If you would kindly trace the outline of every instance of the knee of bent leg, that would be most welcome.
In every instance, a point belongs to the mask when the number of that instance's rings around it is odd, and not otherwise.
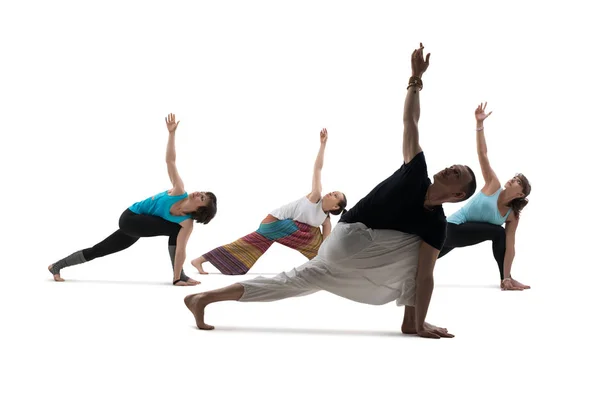
[[[495,242],[504,243],[506,242],[506,234],[505,229],[501,226],[497,226],[496,230],[495,228],[493,239]]]

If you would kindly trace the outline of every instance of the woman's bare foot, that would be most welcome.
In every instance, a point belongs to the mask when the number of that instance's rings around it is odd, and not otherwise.
[[[197,269],[199,273],[204,275],[209,274],[203,270],[202,263],[206,261],[203,257],[199,257],[191,261],[191,264]]]
[[[532,288],[528,285],[523,284],[519,282],[513,278],[511,278],[511,280],[514,286],[524,289],[529,289]]]
[[[506,291],[520,291],[524,290],[524,286],[518,286],[512,278],[505,278],[501,283],[501,290]]]
[[[184,302],[189,310],[191,311],[194,316],[196,323],[197,327],[202,330],[211,330],[215,327],[204,323],[204,311],[207,304],[204,294],[200,293],[200,294],[189,295],[184,298]]]
[[[187,282],[188,284],[188,286],[194,286],[199,284],[202,282],[192,279],[193,278],[189,278]]]
[[[61,278],[60,273],[56,274],[53,274],[51,270],[51,269],[53,265],[50,265],[48,268],[48,269],[53,276],[54,280],[58,282],[64,282],[64,280],[65,279]]]

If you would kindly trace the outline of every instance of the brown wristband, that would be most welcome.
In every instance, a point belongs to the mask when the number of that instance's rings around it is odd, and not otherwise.
[[[413,86],[416,86],[420,89],[418,90],[422,90],[423,86],[423,82],[422,82],[421,78],[420,78],[416,76],[411,76],[409,80],[409,82],[407,88],[408,89]]]

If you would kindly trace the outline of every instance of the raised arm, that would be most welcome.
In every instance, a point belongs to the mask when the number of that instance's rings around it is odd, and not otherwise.
[[[175,115],[171,113],[165,119],[168,131],[169,131],[169,136],[166,153],[166,161],[169,177],[173,186],[171,193],[173,196],[183,194],[185,190],[183,182],[178,172],[176,165],[175,137],[175,133],[179,123],[179,121],[175,122]]]
[[[419,93],[423,86],[421,78],[423,74],[429,66],[429,62],[430,54],[427,54],[426,59],[423,58],[423,47],[422,42],[419,49],[414,50],[411,59],[411,65],[412,75],[410,79],[404,106],[403,123],[404,123],[403,146],[403,154],[404,162],[407,163],[413,159],[415,155],[422,151],[419,142],[418,122],[420,117],[420,104]]]
[[[308,199],[313,203],[317,203],[321,198],[322,189],[321,176],[321,172],[323,167],[324,161],[324,154],[327,141],[328,137],[327,129],[322,129],[320,133],[320,146],[318,154],[314,164],[314,168],[312,182],[312,190],[308,196]]]
[[[487,105],[487,101],[485,105],[481,104],[477,108],[475,112],[476,121],[477,151],[480,166],[485,182],[482,191],[486,194],[492,194],[498,190],[501,186],[498,178],[491,167],[487,153],[487,146],[484,133],[484,127],[483,123],[486,118],[491,115],[492,111],[486,114],[485,109]]]

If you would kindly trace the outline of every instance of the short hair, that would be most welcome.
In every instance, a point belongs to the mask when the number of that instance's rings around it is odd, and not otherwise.
[[[466,166],[465,166],[467,169],[471,178],[471,179],[468,184],[467,184],[462,188],[465,192],[465,197],[463,201],[468,199],[475,193],[477,186],[476,177],[474,173],[470,167]]]
[[[205,193],[209,200],[207,206],[201,206],[195,211],[190,214],[193,219],[198,223],[207,224],[213,219],[216,214],[217,210],[217,199],[214,193],[210,192]]]

